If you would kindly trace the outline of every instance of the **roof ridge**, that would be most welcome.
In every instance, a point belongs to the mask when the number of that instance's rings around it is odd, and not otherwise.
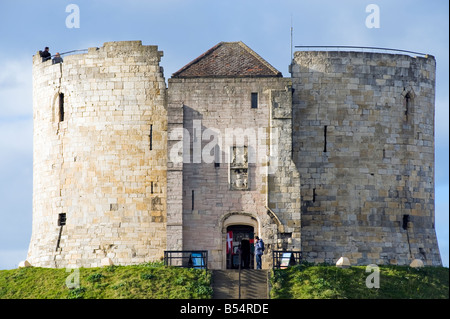
[[[193,60],[177,71],[172,74],[172,77],[175,77],[182,72],[200,61],[205,57],[209,55],[219,47],[225,43],[227,43],[222,41],[223,42],[220,42],[205,52]]]
[[[251,54],[263,64],[267,67],[273,72],[277,75],[281,73],[268,62],[257,53],[248,46],[243,42],[242,41],[238,41],[239,45],[244,48],[247,52]]]
[[[241,41],[228,42],[222,41],[217,44],[193,60],[177,71],[172,74],[172,78],[183,77],[254,77],[279,77],[283,75],[280,72],[253,50]],[[230,64],[223,64],[227,58],[227,53],[230,58],[234,53],[230,53],[239,48],[245,55],[254,61],[252,62],[249,60],[239,60],[242,62],[234,62]],[[225,72],[218,71],[221,66],[225,68]],[[217,55],[212,55],[212,54],[217,51]],[[241,67],[243,72],[239,71]],[[231,69],[226,70],[229,66]]]

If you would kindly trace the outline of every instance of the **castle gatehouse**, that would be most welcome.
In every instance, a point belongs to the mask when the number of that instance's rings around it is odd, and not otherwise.
[[[160,61],[163,54],[156,46],[142,45],[141,41],[107,42],[101,48],[90,48],[86,53],[66,56],[63,63],[43,62],[37,53],[33,59],[34,154],[33,163],[33,229],[27,260],[35,267],[96,267],[106,258],[115,264],[126,265],[161,260],[166,250],[202,250],[208,252],[208,268],[221,269],[234,268],[237,249],[246,252],[245,267],[254,268],[253,243],[256,235],[264,240],[263,268],[272,267],[272,250],[301,251],[304,259],[313,262],[334,262],[344,255],[354,264],[408,264],[414,259],[422,259],[426,265],[441,265],[434,224],[434,108],[436,63],[433,56],[416,57],[401,54],[343,51],[296,51],[290,66],[291,77],[286,77],[242,42],[221,42],[173,74],[166,83]]]

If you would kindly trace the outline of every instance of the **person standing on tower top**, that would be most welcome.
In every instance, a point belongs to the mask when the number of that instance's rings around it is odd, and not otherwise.
[[[40,55],[42,59],[42,62],[44,62],[50,59],[51,59],[51,55],[49,51],[49,47],[45,47],[44,51],[39,51]]]
[[[55,55],[55,56],[52,61],[52,64],[62,63],[63,61],[63,60],[60,55],[58,51]]]

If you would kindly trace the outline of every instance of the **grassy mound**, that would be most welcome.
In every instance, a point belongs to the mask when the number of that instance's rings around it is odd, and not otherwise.
[[[202,270],[170,267],[166,267],[158,262],[134,266],[113,266],[101,268],[81,268],[77,270],[40,268],[34,267],[9,270],[0,270],[0,299],[208,299],[212,297],[211,272]],[[304,264],[287,269],[271,271],[271,298],[276,299],[449,299],[449,269],[442,267],[426,267],[417,269],[401,266],[379,266],[379,288],[368,288],[366,283],[375,284],[374,271],[366,272],[366,266],[356,266],[344,269],[328,265]]]
[[[374,270],[366,271],[366,266],[356,266],[343,269],[335,266],[303,264],[287,269],[274,270],[271,277],[272,288],[271,293],[271,298],[278,299],[436,299],[449,298],[449,269],[444,267],[426,267],[417,269],[404,266],[379,266],[379,288],[373,287],[376,283]],[[373,288],[367,287],[366,282]]]
[[[6,299],[206,299],[211,298],[212,294],[210,273],[202,270],[170,267],[166,267],[159,263],[151,263],[135,266],[112,266],[101,268],[79,268],[79,270],[39,268],[34,267],[0,271],[0,299]]]

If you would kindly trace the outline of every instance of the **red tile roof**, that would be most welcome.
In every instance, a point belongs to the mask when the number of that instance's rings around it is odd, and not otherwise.
[[[173,74],[172,78],[186,78],[211,77],[281,77],[282,74],[242,42],[221,42]]]

